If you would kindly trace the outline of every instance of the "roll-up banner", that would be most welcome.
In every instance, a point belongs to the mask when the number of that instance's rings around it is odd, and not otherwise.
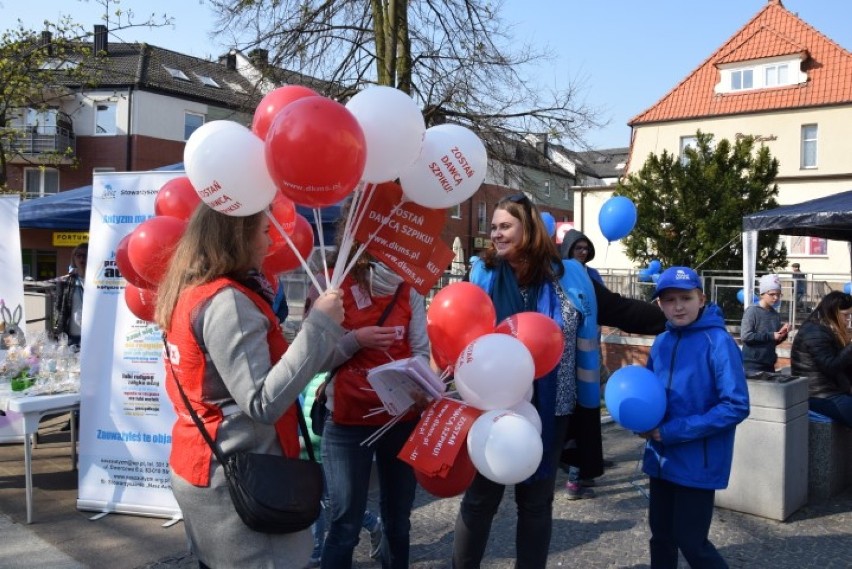
[[[125,282],[115,263],[117,247],[121,239],[133,231],[138,224],[154,215],[154,199],[164,183],[185,173],[158,172],[98,173],[94,174],[88,264],[85,282],[81,351],[81,400],[78,509],[176,518],[181,513],[171,491],[168,463],[174,412],[165,390],[165,374],[162,360],[163,344],[159,327],[134,316],[124,302]]]
[[[27,332],[23,284],[23,273],[18,215],[19,207],[19,196],[14,196],[0,196],[0,299],[13,317],[9,320],[19,319],[18,325],[21,331]],[[0,443],[23,442],[23,416],[13,412],[7,412],[0,417]],[[0,327],[5,328],[6,321],[0,316]],[[0,348],[0,360],[5,359],[5,352]],[[20,306],[20,311],[15,310]]]

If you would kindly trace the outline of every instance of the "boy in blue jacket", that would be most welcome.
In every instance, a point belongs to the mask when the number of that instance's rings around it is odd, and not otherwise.
[[[661,274],[656,287],[655,296],[667,319],[667,330],[656,338],[646,365],[666,388],[667,404],[665,416],[658,427],[640,435],[647,439],[642,470],[650,477],[649,523],[651,532],[650,549],[652,568],[677,568],[679,549],[692,568],[729,567],[708,538],[716,490],[727,487],[732,461],[735,427],[749,414],[749,399],[740,349],[726,330],[721,311],[714,303],[707,303],[700,278],[689,267],[671,267]]]

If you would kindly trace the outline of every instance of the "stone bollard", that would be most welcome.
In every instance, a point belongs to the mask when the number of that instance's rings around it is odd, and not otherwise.
[[[748,379],[751,411],[749,417],[737,427],[731,476],[728,488],[716,493],[716,505],[720,507],[782,521],[808,502],[808,385],[806,379],[770,373],[767,379]]]

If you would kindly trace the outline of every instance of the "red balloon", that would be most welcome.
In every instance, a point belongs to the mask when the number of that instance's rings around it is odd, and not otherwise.
[[[539,378],[552,371],[560,361],[564,350],[564,336],[558,324],[548,316],[535,312],[521,312],[507,318],[498,324],[494,331],[516,337],[527,347],[533,358],[535,366],[534,377]]]
[[[414,468],[415,476],[419,484],[428,492],[437,497],[443,498],[456,496],[464,492],[471,484],[476,474],[476,470],[469,456],[466,444],[462,444],[456,459],[444,478],[437,476],[428,476]]]
[[[283,272],[289,271],[301,266],[301,262],[293,250],[282,237],[285,245],[273,251],[271,247],[262,265],[263,274],[276,275]],[[314,235],[312,227],[305,217],[297,214],[293,233],[290,239],[303,258],[307,260],[312,251],[314,243]],[[272,228],[270,235],[277,233],[276,229]]]
[[[153,322],[157,299],[157,293],[153,290],[138,287],[128,282],[124,291],[124,296],[126,304],[131,312],[138,318],[145,321]]]
[[[188,224],[185,220],[167,216],[157,216],[142,222],[130,235],[128,246],[128,257],[133,268],[139,276],[154,285],[158,285],[167,269],[173,253]]]
[[[129,259],[128,252],[128,245],[132,233],[123,237],[118,244],[115,255],[115,262],[122,276],[129,283],[140,288],[155,288],[155,285],[147,281],[136,272]]]
[[[457,282],[444,287],[434,297],[427,311],[427,333],[431,344],[433,356],[437,364],[443,369],[454,364],[461,353],[472,341],[485,334],[493,332],[496,319],[495,308],[489,296],[483,289],[469,282]]]
[[[268,131],[275,117],[281,110],[289,104],[301,98],[320,95],[314,91],[306,87],[298,85],[287,85],[275,89],[264,96],[255,111],[251,129],[259,138],[265,139]]]
[[[156,215],[161,216],[170,216],[185,220],[189,220],[196,208],[202,201],[186,176],[181,176],[168,181],[161,187],[155,199],[154,210]]]
[[[360,179],[366,163],[366,144],[363,132],[356,118],[343,105],[325,97],[304,97],[288,105],[278,113],[268,131],[265,146],[265,156],[269,174],[282,193],[298,204],[310,207],[326,207],[337,203],[354,190]]]
[[[295,229],[297,213],[295,203],[280,192],[276,192],[276,195],[270,206],[270,213],[282,227],[287,235],[292,235]],[[285,239],[277,228],[273,224],[269,234],[271,239],[270,252],[276,251],[282,247],[288,247]]]

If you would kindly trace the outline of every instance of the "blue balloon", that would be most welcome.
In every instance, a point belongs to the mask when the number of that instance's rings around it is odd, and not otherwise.
[[[542,219],[544,222],[548,232],[551,237],[555,236],[556,224],[554,217],[548,212],[543,212],[541,215]]]
[[[662,270],[662,264],[659,260],[655,259],[649,262],[648,268],[651,273],[660,273]]]
[[[603,205],[599,213],[599,224],[601,232],[608,241],[614,241],[622,238],[626,236],[631,232],[637,221],[637,213],[636,208],[632,201],[628,198],[623,196],[614,196],[607,200]]]
[[[650,275],[651,279],[652,282],[656,284],[659,280],[661,275],[659,274],[661,273],[654,273]]]
[[[663,385],[656,377],[653,372],[644,367],[637,365],[629,365],[614,372],[607,382],[605,392],[605,401],[607,409],[615,421],[626,429],[639,433],[651,430],[658,426],[664,417],[667,405],[666,392]]]
[[[652,282],[652,274],[648,268],[643,268],[638,271],[638,278],[639,282]]]
[[[852,294],[852,282],[848,282],[844,285],[844,289],[843,289],[846,294]]]
[[[737,291],[736,296],[737,299],[740,304],[744,304],[744,291],[742,288]]]

